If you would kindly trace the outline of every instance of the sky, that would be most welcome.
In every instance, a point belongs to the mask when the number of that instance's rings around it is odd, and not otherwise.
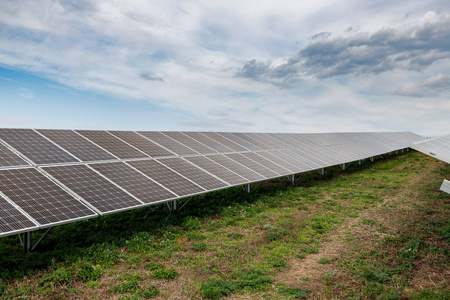
[[[285,0],[208,1],[80,0],[0,0],[0,127],[86,129],[279,132],[409,131],[426,135],[450,134],[450,5],[447,0],[352,1],[348,0],[303,1]]]

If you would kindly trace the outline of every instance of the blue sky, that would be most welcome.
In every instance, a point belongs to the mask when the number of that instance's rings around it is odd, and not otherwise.
[[[190,130],[292,132],[377,131],[411,131],[421,134],[450,134],[450,6],[447,1],[350,1],[346,0],[336,1],[252,1],[86,1],[42,1],[2,0],[0,7],[0,127],[148,130]]]

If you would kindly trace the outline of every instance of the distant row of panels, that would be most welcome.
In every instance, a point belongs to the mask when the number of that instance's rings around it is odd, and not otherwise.
[[[378,147],[374,150],[383,152],[383,149],[399,149],[407,147],[411,141],[417,141],[422,138],[410,132],[388,133],[331,133],[309,134],[267,133],[194,132],[108,131],[78,130],[19,129],[18,129],[0,129],[0,163],[0,168],[16,166],[39,165],[134,159],[204,155],[223,153],[256,152],[261,151],[302,149],[343,145],[360,145]]]
[[[89,162],[72,161],[58,165],[46,164],[25,167],[19,166],[0,169],[0,236],[8,235],[77,221],[97,216],[136,208],[205,193],[226,188],[303,172],[363,159],[404,148],[419,136],[409,133],[356,133],[354,134],[327,134],[334,138],[323,142],[326,146],[322,145],[251,151],[237,151],[225,154],[188,155],[181,157],[175,155],[157,158],[143,157],[118,160],[107,159],[103,161]],[[5,143],[4,150],[17,152],[30,161],[31,153],[53,151],[55,146],[65,155],[62,139],[55,145],[55,136],[48,138],[50,130],[43,138],[43,130],[22,130],[12,129],[19,135],[14,138],[11,134]],[[107,145],[94,137],[103,136],[114,137],[113,132],[97,131],[90,131],[81,136],[79,132],[58,130],[59,137],[62,133],[81,138],[77,140],[77,148],[83,151],[86,141],[94,145]],[[31,150],[20,146],[25,141],[24,136],[41,139],[37,147],[35,144]],[[222,145],[231,140],[229,134],[209,133],[223,138]],[[116,135],[142,137],[136,132],[116,132]],[[46,156],[60,158],[63,154]],[[310,140],[320,141],[311,135]],[[123,142],[129,146],[137,144]],[[89,142],[84,136],[90,136]],[[12,152],[15,158],[21,158]],[[340,141],[338,136],[345,136]],[[117,140],[119,144],[125,139]],[[34,145],[29,141],[27,145]],[[347,135],[353,136],[350,140]]]

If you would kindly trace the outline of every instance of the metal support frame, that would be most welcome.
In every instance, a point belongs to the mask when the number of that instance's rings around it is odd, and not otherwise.
[[[288,176],[289,181],[292,186],[296,185],[295,184],[295,174],[292,174]]]
[[[344,163],[340,165],[343,171],[344,170],[346,169],[346,164]]]
[[[374,161],[374,157],[370,157],[370,160],[373,162]]]
[[[318,171],[320,175],[324,175],[324,168],[319,169],[316,171]]]
[[[193,196],[192,196],[182,205],[178,209],[178,199],[173,200],[165,203],[167,204],[169,210],[174,210],[172,211],[180,210],[188,203],[192,200]]]
[[[361,165],[362,164],[362,160],[358,160],[358,165]]]
[[[23,235],[19,234],[19,238],[22,246],[23,248],[24,253],[32,252],[39,244],[49,232],[53,227],[49,227],[46,231],[37,241],[33,246],[32,239],[32,232],[24,232]]]
[[[257,184],[252,190],[251,183],[246,184],[242,186],[243,190],[247,193],[251,193],[255,191],[264,181],[262,181],[258,183]]]

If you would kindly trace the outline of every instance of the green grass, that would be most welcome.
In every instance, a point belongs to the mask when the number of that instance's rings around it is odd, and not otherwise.
[[[181,211],[170,211],[163,205],[144,208],[57,227],[43,240],[35,252],[23,254],[16,236],[0,238],[0,299],[32,298],[38,295],[43,298],[76,298],[83,292],[85,297],[113,297],[127,299],[163,298],[220,299],[233,294],[247,294],[249,298],[280,299],[320,298],[333,299],[394,299],[398,298],[419,299],[448,299],[449,282],[435,280],[436,287],[423,273],[423,266],[435,273],[449,269],[450,222],[449,217],[450,197],[438,191],[443,178],[450,178],[450,166],[413,152],[373,162],[365,161],[362,165],[352,164],[344,171],[337,167],[329,168],[324,176],[311,172],[305,174],[296,186],[290,187],[285,179],[275,179],[248,195],[238,187],[194,197]],[[290,272],[295,272],[304,263],[313,263],[320,270],[319,275],[295,274],[302,281],[281,281],[275,278],[293,278]],[[326,247],[333,240],[341,244],[343,250],[337,254]],[[98,288],[109,292],[103,295],[93,294]],[[413,283],[424,284],[427,288],[423,290]],[[38,238],[44,233],[38,230],[33,237]],[[343,236],[335,237],[336,232],[341,232]]]

